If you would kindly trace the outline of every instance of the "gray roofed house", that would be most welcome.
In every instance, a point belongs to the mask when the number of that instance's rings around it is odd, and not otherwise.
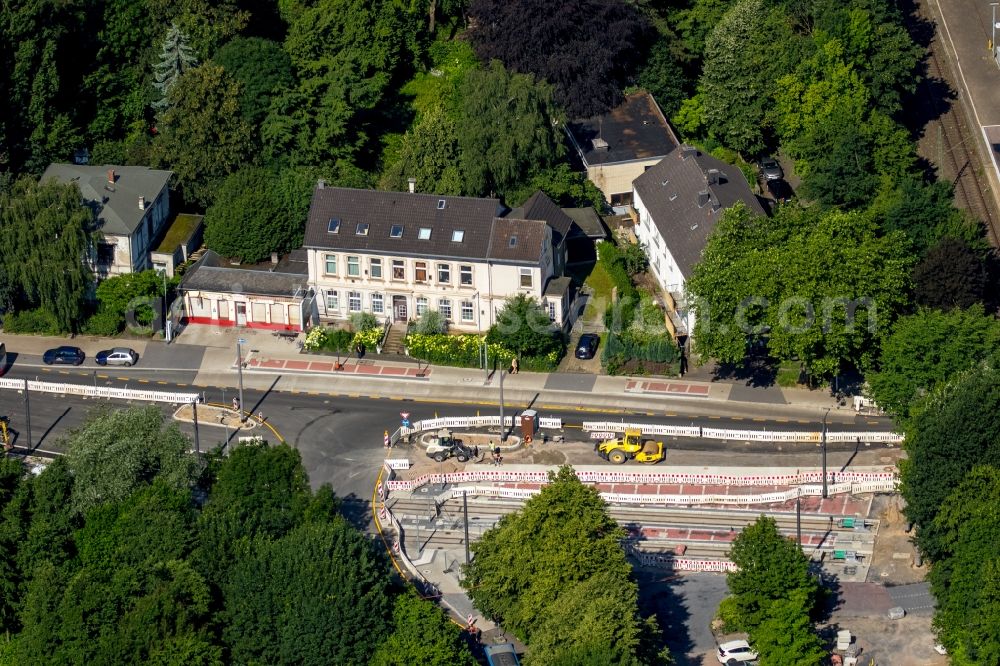
[[[741,202],[755,215],[766,215],[765,211],[740,169],[690,146],[681,146],[635,180],[633,205],[637,215],[636,236],[646,249],[652,271],[671,300],[678,317],[676,335],[685,337],[693,328],[693,313],[687,308],[684,286],[700,259],[708,238],[725,210]]]
[[[149,253],[170,216],[168,183],[174,172],[137,166],[104,165],[100,166],[52,163],[45,171],[41,180],[54,179],[63,183],[75,183],[79,188],[84,201],[94,211],[95,219],[104,238],[98,249],[94,271],[99,275],[127,273],[143,270],[150,267]]]
[[[678,146],[678,139],[652,96],[648,92],[640,91],[626,96],[622,104],[602,116],[571,121],[566,126],[569,137],[591,181],[601,190],[612,206],[622,213],[631,201],[631,182]]]
[[[227,292],[260,295],[283,296],[291,297],[300,296],[308,289],[308,264],[305,250],[299,249],[281,258],[276,264],[266,263],[251,265],[229,265],[215,252],[210,250],[186,272],[178,288],[182,291],[209,291],[223,293]]]
[[[554,273],[560,276],[564,271],[567,260],[567,241],[573,232],[573,219],[567,215],[556,203],[543,192],[538,190],[519,207],[511,211],[507,217],[511,217],[532,220],[540,220],[546,222],[552,230],[553,257],[555,262]]]
[[[575,225],[574,229],[578,229],[580,234],[594,240],[602,240],[607,238],[608,231],[596,210],[592,207],[568,208],[561,209],[573,220]]]
[[[320,185],[314,191],[304,238],[304,246],[308,248],[448,258],[486,258],[493,221],[503,210],[499,200],[427,194],[343,188]]]

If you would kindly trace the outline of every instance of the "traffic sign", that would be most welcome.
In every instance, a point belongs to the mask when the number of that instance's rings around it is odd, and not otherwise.
[[[242,345],[247,343],[246,339],[242,338],[238,338],[238,344]]]
[[[403,419],[401,423],[402,427],[405,428],[410,428],[411,424],[411,422],[407,419]]]
[[[401,419],[408,420],[410,416],[410,412],[400,412]]]

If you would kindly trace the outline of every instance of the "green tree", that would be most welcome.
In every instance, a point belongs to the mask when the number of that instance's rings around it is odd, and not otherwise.
[[[75,479],[72,502],[75,511],[83,512],[107,502],[120,501],[140,487],[159,477],[174,489],[190,489],[197,475],[198,461],[187,453],[191,445],[189,441],[174,424],[167,425],[162,412],[157,406],[144,407],[131,407],[124,410],[95,412],[84,425],[70,434],[66,440],[67,459]]]
[[[701,355],[732,363],[743,362],[749,339],[766,339],[770,353],[780,360],[798,360],[812,377],[832,376],[846,367],[868,367],[897,313],[907,305],[911,259],[906,243],[899,234],[880,236],[873,221],[863,214],[783,206],[771,217],[753,217],[744,206],[727,209],[710,238],[687,286],[697,305],[695,345]]]
[[[169,106],[162,115],[160,125],[161,131],[153,147],[153,158],[157,165],[173,170],[186,199],[204,206],[213,200],[216,188],[224,177],[246,163],[251,151],[251,126],[239,116],[240,86],[219,66],[207,64],[190,70],[181,76],[167,94]]]
[[[456,123],[441,104],[430,108],[404,136],[396,158],[382,176],[382,184],[389,189],[403,190],[407,188],[409,178],[415,178],[415,191],[447,195],[461,195],[464,190],[461,172],[459,168],[459,150]]]
[[[679,110],[683,101],[687,98],[686,89],[689,84],[675,52],[674,41],[662,35],[652,45],[646,61],[639,71],[637,85],[651,93],[665,115],[669,118]]]
[[[769,603],[766,616],[762,621],[751,633],[752,644],[759,654],[761,663],[777,666],[818,666],[827,663],[827,653],[820,638],[814,630],[810,621],[807,595],[800,589],[791,592],[788,598],[776,599]]]
[[[392,633],[376,646],[368,666],[409,666],[414,663],[429,666],[473,666],[477,663],[462,640],[461,631],[436,604],[420,599],[412,592],[403,592],[394,599],[392,615]]]
[[[763,0],[739,0],[722,17],[705,40],[705,60],[699,84],[699,88],[704,110],[704,120],[711,134],[723,144],[747,156],[753,155],[763,150],[765,143],[766,120],[772,82],[769,60],[774,48],[771,37],[766,30],[766,10]]]
[[[150,13],[149,20],[155,25],[165,25],[176,22],[181,31],[190,37],[190,42],[194,51],[202,61],[207,59],[223,44],[244,30],[248,23],[251,14],[245,9],[249,3],[244,0],[145,0],[148,5]]]
[[[521,357],[541,357],[561,349],[562,341],[559,331],[550,321],[548,315],[533,297],[520,294],[508,300],[497,314],[497,321],[489,330],[486,337],[488,343],[501,344]]]
[[[74,183],[65,185],[52,181],[39,184],[28,176],[15,183],[9,191],[0,191],[0,246],[3,250],[0,260],[0,309],[26,310],[39,307],[54,315],[60,327],[67,331],[75,330],[81,318],[84,297],[93,280],[87,260],[94,243],[92,212],[82,205],[80,191]]]
[[[989,276],[986,252],[973,246],[962,238],[944,237],[931,247],[922,261],[914,267],[913,275],[915,296],[918,303],[925,306],[945,310],[956,308],[968,308],[977,303],[982,303],[987,295]]]
[[[758,520],[744,528],[732,543],[729,558],[738,568],[727,575],[727,584],[732,597],[727,625],[731,623],[739,630],[749,631],[751,634],[767,620],[785,613],[787,608],[773,608],[776,601],[796,602],[799,609],[808,616],[817,602],[819,587],[814,577],[809,574],[809,561],[798,544],[780,533],[774,518],[762,515]]]
[[[161,112],[170,106],[169,93],[183,74],[188,71],[195,68],[199,63],[193,49],[189,46],[187,35],[180,30],[176,23],[172,23],[164,39],[158,61],[154,65],[154,88],[158,95],[158,99],[153,103],[153,107]]]
[[[973,468],[982,464],[995,464],[1000,458],[1000,369],[986,365],[981,365],[956,376],[921,403],[906,431],[905,448],[908,458],[900,461],[901,491],[907,503],[904,513],[917,525],[917,543],[922,552],[935,562],[951,548],[942,525],[934,520],[946,502],[949,495]]]
[[[556,136],[554,126],[558,119],[553,109],[551,88],[529,75],[510,74],[495,60],[488,69],[468,71],[459,87],[458,141],[461,150],[460,163],[467,194],[480,196],[490,193],[503,193],[524,180],[535,170],[549,168],[562,153],[562,145]]]
[[[251,263],[266,259],[273,251],[282,254],[301,246],[310,199],[315,180],[307,169],[287,168],[278,171],[256,167],[247,167],[228,176],[219,187],[213,205],[208,208],[205,218],[205,244],[223,256]]]
[[[945,549],[934,563],[929,575],[937,606],[934,623],[940,640],[947,647],[951,663],[960,666],[1000,662],[1000,608],[996,602],[1000,597],[1000,557],[995,546],[1000,538],[1000,523],[996,510],[1000,503],[1000,469],[992,464],[973,468],[960,484],[948,497],[934,521]]]
[[[238,37],[224,45],[212,58],[215,63],[221,66],[239,82],[241,88],[240,101],[241,114],[246,121],[255,127],[260,125],[267,113],[271,100],[294,86],[295,80],[292,70],[291,59],[277,42],[257,37]]]
[[[959,210],[954,205],[954,191],[950,183],[941,181],[926,184],[919,178],[913,176],[899,179],[894,187],[881,191],[869,209],[885,232],[902,231],[910,238],[916,252],[922,256],[933,246],[947,236],[969,242],[976,240],[978,233],[977,225],[970,224]]]
[[[225,625],[222,634],[235,663],[252,663],[322,665],[333,663],[366,663],[372,648],[386,636],[390,609],[387,568],[382,558],[378,557],[371,541],[338,516],[330,522],[302,525],[276,541],[261,539],[250,545],[249,552],[239,554],[223,587]]]
[[[977,305],[967,310],[955,310],[947,313],[924,308],[914,314],[900,318],[896,323],[891,334],[883,340],[878,371],[867,375],[872,397],[882,407],[903,423],[907,422],[913,404],[942,385],[951,377],[978,364],[1000,349],[1000,321],[984,312],[982,306]]]
[[[629,602],[637,595],[635,582],[630,579],[630,567],[620,543],[625,533],[607,514],[606,506],[595,488],[582,484],[570,467],[564,466],[556,473],[550,473],[550,482],[517,513],[506,516],[471,547],[476,556],[465,568],[462,584],[477,607],[487,617],[495,618],[530,645],[537,639],[542,649],[554,654],[561,636],[580,640],[587,631],[587,646],[612,646],[618,663],[628,663],[642,652],[643,637],[655,635],[639,617],[637,607]],[[564,619],[578,613],[574,621],[555,626],[546,620],[551,612]],[[587,617],[583,627],[577,627],[582,612]],[[612,614],[602,616],[600,610],[615,609]],[[599,595],[600,602],[592,607],[593,595]]]
[[[163,278],[157,271],[148,270],[140,272],[113,276],[99,283],[96,290],[96,297],[99,304],[98,311],[88,324],[88,329],[99,335],[115,335],[121,331],[126,324],[137,326],[147,326],[153,321],[154,313],[150,303],[150,299],[163,296]]]
[[[584,172],[574,170],[570,165],[563,162],[534,174],[524,185],[507,191],[504,196],[509,205],[520,205],[538,190],[542,191],[561,207],[593,207],[599,212],[605,211],[608,206],[603,194],[586,176]]]

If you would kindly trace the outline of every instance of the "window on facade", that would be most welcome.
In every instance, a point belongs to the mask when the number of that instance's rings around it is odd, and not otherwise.
[[[371,296],[371,310],[373,314],[384,314],[384,298],[383,294],[379,293],[373,293]]]
[[[326,268],[325,273],[328,275],[337,275],[337,256],[328,254],[325,257]]]
[[[422,227],[418,229],[418,239],[423,240],[429,240],[431,237],[431,228]]]
[[[451,267],[450,264],[438,264],[437,267],[438,275],[437,279],[439,283],[446,284],[450,282],[450,271]]]
[[[461,301],[461,317],[463,322],[470,322],[474,320],[473,301]]]
[[[556,319],[556,305],[554,301],[549,301],[547,305],[548,305],[548,311],[550,322],[554,322]]]
[[[452,320],[452,307],[450,299],[440,299],[438,303],[438,307],[439,311],[444,319],[448,320]]]
[[[347,261],[347,273],[349,277],[360,277],[360,261],[359,257],[355,256],[348,256]]]
[[[339,311],[340,307],[339,302],[339,291],[326,291],[326,305],[328,311]]]
[[[464,237],[465,231],[463,230],[453,230],[451,238],[452,242],[456,242],[460,243],[464,241]]]
[[[611,205],[617,207],[631,205],[633,200],[631,191],[627,193],[615,194],[611,194]]]
[[[392,260],[392,280],[405,280],[405,265],[403,260]]]
[[[114,259],[116,246],[114,244],[104,243],[98,243],[97,248],[97,263],[101,265],[109,265],[114,263]]]
[[[427,282],[427,262],[415,262],[414,266],[415,282]]]
[[[382,259],[370,259],[370,277],[373,279],[382,279]]]
[[[471,286],[473,283],[473,273],[471,265],[460,265],[460,281],[461,285],[466,286]]]
[[[348,308],[350,312],[361,312],[361,305],[362,301],[360,292],[352,291],[348,293]]]
[[[416,316],[418,317],[423,316],[427,312],[428,308],[428,299],[425,297],[416,297]]]
[[[525,288],[531,288],[533,285],[533,280],[532,269],[528,268],[520,268],[520,287]]]

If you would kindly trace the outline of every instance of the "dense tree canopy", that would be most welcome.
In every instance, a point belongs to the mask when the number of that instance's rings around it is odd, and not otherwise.
[[[915,266],[913,274],[915,296],[918,304],[939,309],[967,308],[984,301],[987,296],[989,273],[986,251],[972,246],[964,238],[944,237],[931,247],[921,262]]]
[[[240,83],[240,108],[243,118],[256,129],[267,114],[272,99],[293,86],[295,82],[289,55],[282,49],[281,45],[273,41],[256,37],[242,38],[231,40],[213,56],[212,60],[222,67]]]
[[[507,301],[497,315],[497,321],[490,329],[486,337],[488,343],[501,344],[521,358],[530,357],[542,357],[560,349],[561,345],[559,330],[551,323],[548,315],[534,298],[520,294]]]
[[[907,517],[917,525],[917,542],[921,550],[933,560],[939,559],[950,547],[944,524],[934,521],[942,507],[946,505],[948,496],[974,467],[985,464],[996,466],[1000,458],[1000,369],[985,364],[956,376],[946,385],[938,389],[922,403],[906,433],[905,447],[908,457],[900,462],[902,492],[907,504],[905,510]]]
[[[541,663],[565,663],[569,652],[579,658],[583,644],[589,649],[610,648],[610,664],[633,664],[651,651],[651,621],[641,621],[636,607],[637,589],[620,543],[623,531],[608,515],[603,501],[593,487],[582,485],[570,467],[562,467],[538,495],[529,500],[520,512],[504,516],[497,526],[472,545],[474,559],[465,569],[462,583],[478,609],[488,617],[495,618],[539,652],[531,657]]]
[[[590,117],[605,112],[623,100],[623,89],[633,76],[652,33],[648,20],[631,4],[618,0],[567,0],[555,6],[545,0],[472,0],[468,12],[475,20],[475,29],[471,31],[472,43],[483,62],[498,60],[512,71],[531,74],[555,86],[555,99],[570,118]]]

